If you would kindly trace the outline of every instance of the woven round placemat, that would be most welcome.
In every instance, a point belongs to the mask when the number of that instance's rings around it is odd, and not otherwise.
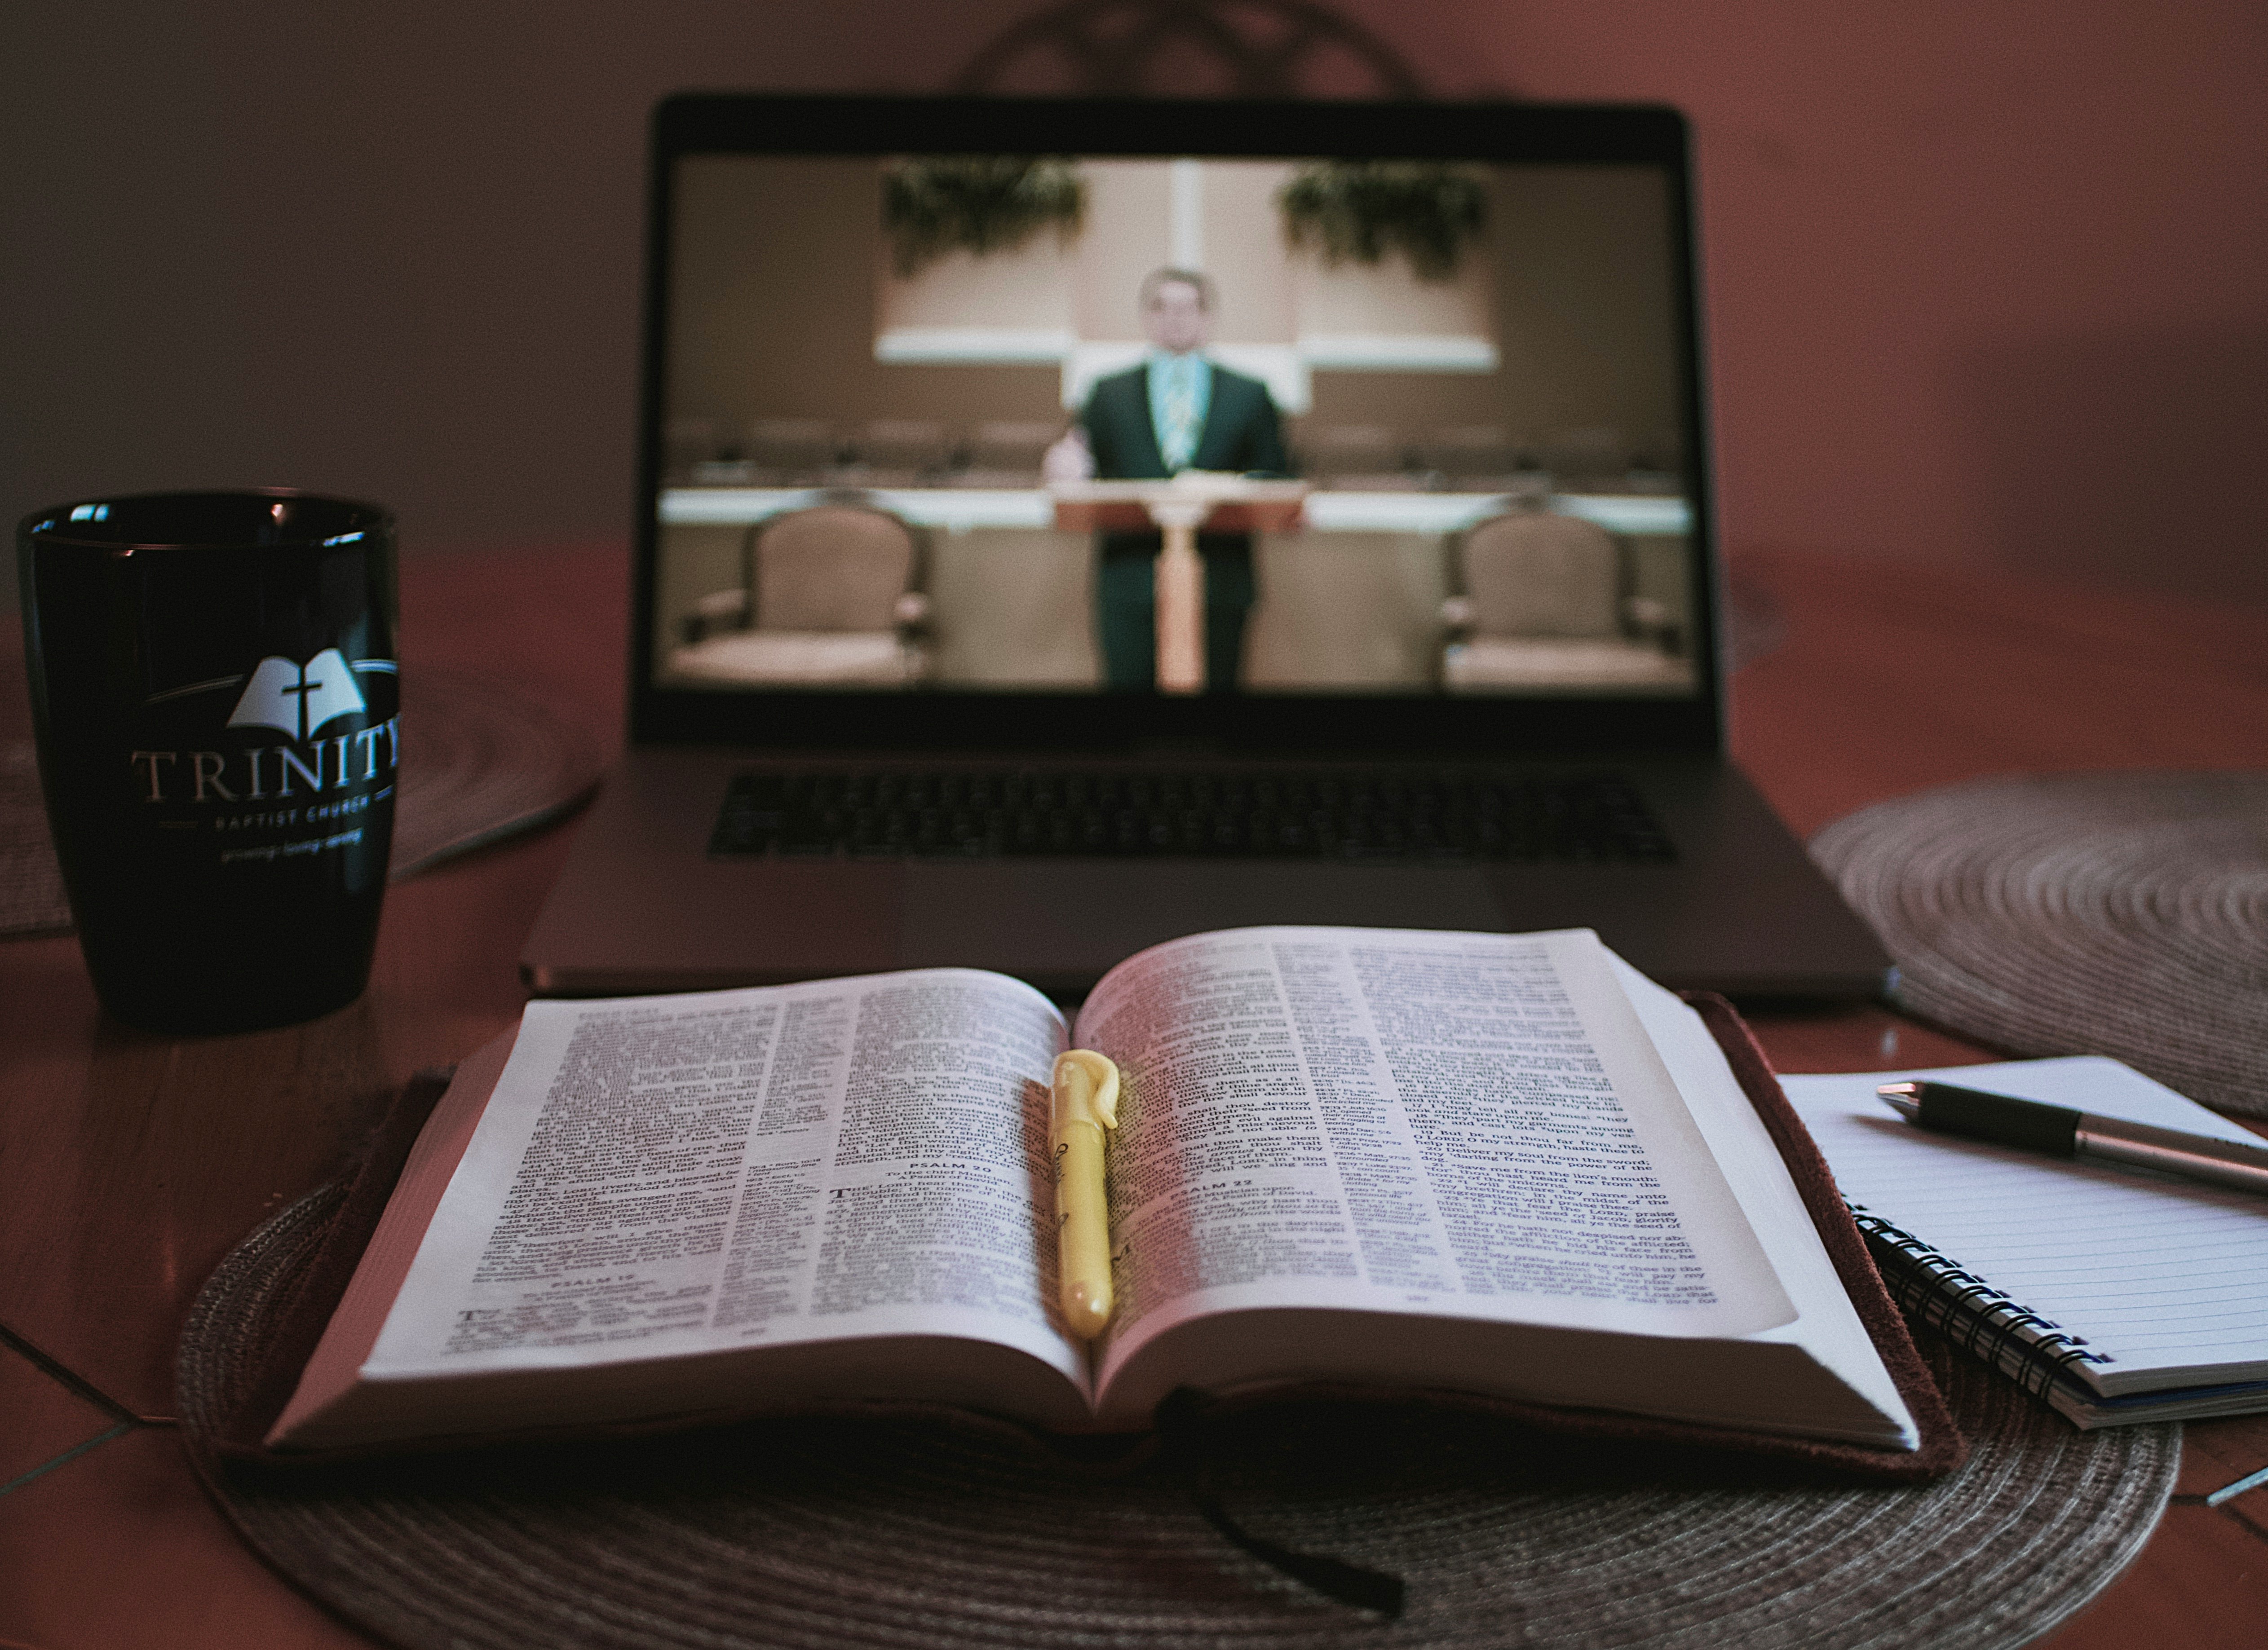
[[[2229,1112],[2268,1116],[2268,776],[2240,773],[2078,773],[1990,779],[1929,791],[1871,807],[1827,826],[1811,840],[1811,853],[1881,939],[1900,969],[1894,999],[1910,1012],[2019,1055],[2113,1055],[2198,1101]]]
[[[0,746],[0,935],[56,932],[70,929],[71,918],[45,814],[34,745],[26,740]]]
[[[538,827],[579,807],[598,783],[601,766],[589,740],[518,689],[476,673],[422,666],[402,675],[403,751],[390,875],[397,880],[505,836]]]
[[[1264,1539],[1398,1573],[1409,1580],[1408,1612],[1395,1623],[1322,1599],[1228,1546],[1199,1518],[1177,1473],[1160,1458],[1106,1473],[1002,1433],[933,1425],[782,1421],[636,1442],[506,1451],[299,1475],[217,1466],[202,1443],[239,1389],[243,1356],[313,1251],[341,1194],[334,1187],[291,1205],[237,1249],[204,1288],[183,1336],[179,1374],[185,1441],[224,1513],[277,1570],[349,1620],[401,1646],[868,1646],[923,1650],[960,1646],[2000,1646],[2021,1644],[2080,1607],[2140,1549],[2162,1511],[2180,1462],[2178,1425],[2080,1433],[1949,1349],[1925,1349],[1974,1450],[1964,1469],[1922,1489],[1821,1488],[1749,1463],[1543,1436],[1468,1418],[1382,1407],[1291,1405],[1244,1417],[1224,1440],[1216,1484],[1231,1514]]]
[[[601,766],[589,740],[519,691],[476,673],[421,666],[402,677],[403,742],[390,875],[395,881],[510,835],[533,829],[576,808],[596,785]],[[64,932],[72,923],[42,804],[34,748],[23,740],[0,748],[0,936]]]

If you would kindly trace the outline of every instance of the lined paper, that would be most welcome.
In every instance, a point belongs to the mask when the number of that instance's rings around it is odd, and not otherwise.
[[[1874,1095],[1880,1082],[1930,1078],[2132,1121],[2257,1145],[2261,1138],[2109,1058],[2075,1057],[1891,1072],[1781,1078],[1785,1091],[1818,1143],[1845,1197],[1926,1242],[1948,1259],[2111,1359],[2085,1367],[2083,1378],[2106,1396],[2174,1386],[2268,1379],[2268,1198],[2158,1175],[2067,1161],[1919,1130],[1902,1120]]]

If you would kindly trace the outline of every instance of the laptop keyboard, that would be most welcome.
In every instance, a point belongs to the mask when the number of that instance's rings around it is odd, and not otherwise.
[[[732,780],[709,847],[711,855],[812,858],[1232,857],[1399,862],[1552,861],[1670,863],[1675,857],[1668,839],[1628,780],[1610,771],[1534,775],[1498,770],[1441,767],[1243,773],[1004,769],[821,770],[738,775]]]

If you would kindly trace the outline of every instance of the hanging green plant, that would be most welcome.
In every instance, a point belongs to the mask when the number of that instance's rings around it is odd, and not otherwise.
[[[1463,251],[1483,234],[1487,218],[1484,182],[1466,171],[1444,164],[1384,161],[1326,161],[1302,166],[1277,194],[1287,243],[1295,249],[1315,249],[1328,266],[1350,261],[1375,266],[1395,251],[1402,254],[1420,280],[1442,283],[1453,277]]]
[[[1086,209],[1087,188],[1071,161],[1062,158],[999,156],[909,157],[886,167],[883,182],[882,224],[892,242],[894,268],[903,277],[957,249],[981,257],[1021,246],[1049,227],[1066,244],[1080,231]]]

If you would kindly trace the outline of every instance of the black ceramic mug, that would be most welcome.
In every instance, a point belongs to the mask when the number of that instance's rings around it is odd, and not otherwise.
[[[132,496],[64,505],[25,518],[18,539],[27,661],[48,817],[84,954],[100,999],[121,1020],[165,1032],[218,1032],[310,1019],[354,1000],[367,983],[387,870],[400,746],[394,527],[389,512],[373,505],[274,490]]]

